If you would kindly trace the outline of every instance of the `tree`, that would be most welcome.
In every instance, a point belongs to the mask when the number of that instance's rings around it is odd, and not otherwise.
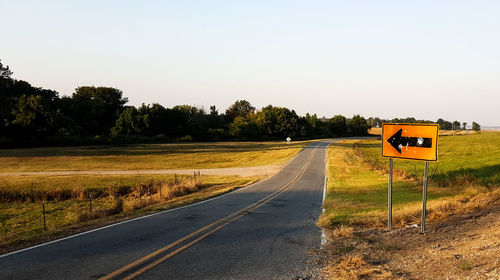
[[[212,129],[213,134],[219,134],[218,137],[221,134],[220,131],[215,132],[213,131],[223,129],[224,125],[224,121],[223,116],[219,115],[218,111],[215,105],[211,106],[210,107],[210,113],[206,116],[206,120],[205,124],[208,129]]]
[[[115,136],[122,135],[136,135],[142,133],[144,127],[143,126],[141,117],[138,110],[134,106],[126,108],[120,115],[111,131],[111,135]]]
[[[436,122],[438,125],[439,123],[439,129],[444,130],[452,130],[453,126],[453,124],[452,123],[441,118],[439,118]]]
[[[41,142],[43,137],[57,134],[63,129],[62,116],[61,112],[57,109],[57,105],[60,99],[57,92],[50,90],[32,87],[28,82],[6,79],[1,79],[7,83],[2,83],[0,88],[2,103],[0,106],[0,116],[3,121],[3,129],[0,130],[0,135],[6,135],[7,137],[16,141],[32,141]]]
[[[465,122],[462,123],[463,127],[463,130],[466,130],[466,127],[467,123]]]
[[[452,123],[453,125],[452,129],[455,130],[459,130],[461,125],[459,121],[455,121]]]
[[[6,79],[10,79],[10,76],[14,73],[8,68],[10,67],[6,66],[4,67],[0,59],[0,78]]]
[[[123,94],[121,90],[109,87],[82,86],[77,88],[73,94],[69,106],[64,107],[65,113],[72,117],[78,125],[82,127],[88,134],[95,135],[104,135],[108,134],[123,110],[128,100]]]
[[[347,123],[345,117],[341,115],[336,115],[328,121],[328,127],[333,135],[337,136],[341,136],[345,135],[348,131]]]
[[[232,137],[239,138],[254,139],[258,139],[260,135],[259,135],[255,117],[255,115],[247,115],[247,117],[237,116],[229,126],[229,133]]]
[[[251,106],[251,105],[248,101],[244,100],[238,100],[226,110],[226,116],[230,123],[231,122],[237,117],[245,117],[249,114],[253,114],[255,111],[255,107]]]
[[[282,107],[273,107],[271,104],[266,107],[262,108],[262,110],[256,114],[257,116],[257,123],[261,131],[267,136],[284,138],[285,137],[292,137],[298,134],[299,131],[298,120],[299,119],[295,111]]]
[[[177,105],[171,109],[170,116],[169,127],[169,131],[172,131],[172,135],[176,137],[190,136],[196,139],[202,140],[206,138],[206,114],[204,110],[193,106],[187,105]]]
[[[348,133],[354,136],[363,136],[368,135],[368,125],[365,119],[359,115],[354,115],[352,119],[348,122]]]
[[[472,122],[472,130],[476,131],[480,131],[481,129],[480,125],[478,123],[474,122]]]
[[[316,114],[310,115],[308,112],[305,117],[300,117],[298,122],[299,129],[297,135],[308,138],[321,137],[329,137],[329,132],[325,124],[325,122],[319,119]]]
[[[369,119],[368,117],[367,123],[368,123],[370,127],[381,127],[381,126],[383,122],[383,120],[382,120],[378,117],[370,117]]]

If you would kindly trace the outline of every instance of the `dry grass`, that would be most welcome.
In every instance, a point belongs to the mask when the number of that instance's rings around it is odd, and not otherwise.
[[[191,188],[193,175],[86,175],[84,176],[9,176],[3,178],[3,184],[0,182],[0,203],[26,202],[55,201],[60,201],[73,199],[84,200],[90,197],[97,198],[105,196],[109,196],[112,198],[118,198],[133,193],[150,194],[160,191],[160,185],[165,192],[171,191],[167,188],[173,188],[178,192],[187,193],[178,189],[175,185],[179,184],[186,188]],[[230,177],[218,176],[217,178],[232,178]],[[203,177],[206,178],[215,178],[213,177]],[[209,184],[213,184],[210,180]]]
[[[451,197],[446,197],[427,202],[427,222],[434,222],[444,220],[451,216],[463,213],[471,212],[482,208],[500,199],[500,189],[485,192],[481,192],[474,188],[464,189],[464,194]],[[422,213],[422,207],[421,203],[415,203],[395,210],[393,216],[393,226],[400,227],[411,224],[420,224]],[[360,214],[352,218],[348,223],[352,225],[367,227],[385,227],[387,220],[387,210],[377,210],[379,211],[368,212]]]
[[[124,210],[123,204],[123,200],[121,199],[116,199],[111,207],[111,208],[104,210],[99,210],[91,212],[87,212],[79,213],[78,216],[78,222],[83,222],[95,219],[101,218],[118,214],[122,213]]]
[[[351,236],[334,236],[330,230],[330,240],[323,251],[325,255],[323,270],[326,279],[476,279],[499,279],[500,273],[499,246],[500,230],[500,197],[495,202],[485,194],[477,194],[469,198],[463,198],[463,204],[457,207],[465,206],[468,211],[459,211],[442,221],[436,221],[428,226],[425,234],[421,234],[418,227],[407,227],[390,230],[386,229],[372,229],[364,227],[354,227],[354,231]],[[474,208],[479,205],[479,210]]]
[[[222,194],[252,183],[263,178],[246,178],[235,176],[200,176],[195,179],[191,176],[177,176],[169,175],[156,180],[149,180],[126,186],[120,186],[114,185],[105,187],[99,192],[101,196],[90,196],[96,193],[91,189],[75,188],[72,192],[75,198],[46,201],[45,205],[48,231],[43,231],[43,221],[41,213],[42,205],[41,201],[34,202],[18,201],[0,203],[0,254],[17,249],[56,237],[60,237],[87,229],[146,214],[173,208],[200,201]]]
[[[339,227],[335,228],[332,232],[332,236],[336,237],[337,238],[349,238],[353,236],[353,234],[354,228],[349,226],[341,225]]]
[[[398,279],[391,272],[387,270],[380,266],[369,264],[364,260],[362,256],[358,255],[348,255],[343,257],[342,257],[340,261],[327,267],[324,271],[328,279],[343,279],[347,280],[370,279]]]

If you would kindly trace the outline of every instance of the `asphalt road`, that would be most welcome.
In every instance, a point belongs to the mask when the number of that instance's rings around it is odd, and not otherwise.
[[[319,248],[321,231],[315,224],[320,214],[325,176],[325,155],[328,142],[323,141],[311,144],[305,148],[281,171],[269,179],[220,197],[190,206],[163,212],[110,226],[38,247],[0,257],[0,279],[215,279],[287,279],[308,278],[312,272],[309,263],[312,257],[310,251]]]

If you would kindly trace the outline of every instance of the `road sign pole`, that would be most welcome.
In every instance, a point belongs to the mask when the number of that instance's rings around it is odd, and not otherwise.
[[[391,229],[392,229],[392,191],[393,171],[393,158],[390,158],[389,161],[389,175],[388,194],[388,228]]]
[[[425,162],[425,168],[423,184],[423,201],[422,216],[421,229],[421,233],[423,233],[425,232],[426,212],[426,206],[427,194],[427,190],[428,174],[429,162]]]

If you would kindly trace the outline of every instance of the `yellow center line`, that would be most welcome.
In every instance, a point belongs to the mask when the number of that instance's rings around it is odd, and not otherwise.
[[[185,241],[207,230],[209,231],[200,236],[188,243],[148,265],[123,279],[131,279],[141,274],[171,257],[195,244],[206,237],[224,227],[228,224],[233,222],[244,216],[250,211],[254,210],[262,206],[293,185],[303,174],[311,162],[312,158],[316,151],[315,148],[311,153],[306,163],[294,179],[278,190],[271,194],[244,208],[218,220],[191,233],[137,260],[127,265],[122,267],[103,277],[99,280],[107,280],[119,275],[151,259],[160,254]],[[213,226],[217,226],[214,229],[210,230]]]

